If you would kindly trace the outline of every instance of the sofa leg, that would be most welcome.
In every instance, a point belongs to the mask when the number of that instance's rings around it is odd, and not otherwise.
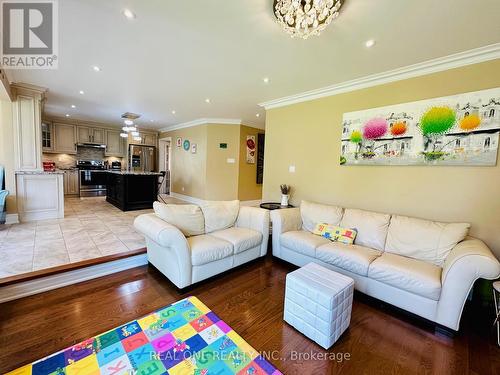
[[[435,328],[435,333],[436,335],[445,336],[452,339],[457,335],[457,331],[454,330],[450,328],[439,325],[436,325]]]

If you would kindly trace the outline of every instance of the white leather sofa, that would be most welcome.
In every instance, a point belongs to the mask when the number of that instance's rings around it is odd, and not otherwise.
[[[364,293],[454,330],[458,330],[464,304],[475,281],[479,278],[494,279],[500,277],[500,264],[487,246],[478,239],[467,237],[468,224],[447,224],[400,216],[317,204],[303,201],[300,208],[276,210],[271,212],[273,255],[298,266],[303,266],[310,262],[314,262],[355,279],[355,288]],[[315,224],[322,222],[359,230],[354,245],[347,245],[312,234]]]
[[[254,207],[240,207],[238,200],[230,202],[210,202],[200,207],[193,205],[164,205],[155,201],[155,213],[137,216],[134,222],[135,228],[144,235],[146,239],[148,260],[172,282],[179,288],[183,288],[265,255],[267,251],[269,235],[269,211]]]

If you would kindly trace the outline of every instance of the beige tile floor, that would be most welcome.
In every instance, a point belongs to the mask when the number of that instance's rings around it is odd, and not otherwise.
[[[145,247],[145,241],[143,236],[134,230],[133,223],[136,216],[154,211],[146,210],[123,212],[105,201],[104,196],[94,198],[65,198],[65,218],[9,225],[0,225],[0,278],[38,270],[129,251]],[[183,203],[173,198],[166,197],[168,203]]]

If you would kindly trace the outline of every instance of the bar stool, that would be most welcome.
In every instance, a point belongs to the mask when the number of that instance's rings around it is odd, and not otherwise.
[[[499,301],[500,293],[500,281],[497,281],[493,283],[493,294],[495,307],[496,317],[494,324],[495,325],[496,323],[497,329],[497,342],[500,347],[500,299]]]

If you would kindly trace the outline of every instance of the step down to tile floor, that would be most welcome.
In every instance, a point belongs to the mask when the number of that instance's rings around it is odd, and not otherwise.
[[[135,250],[106,256],[68,264],[4,278],[0,278],[0,303],[32,295],[76,283],[122,271],[131,268],[147,264],[146,248]]]

